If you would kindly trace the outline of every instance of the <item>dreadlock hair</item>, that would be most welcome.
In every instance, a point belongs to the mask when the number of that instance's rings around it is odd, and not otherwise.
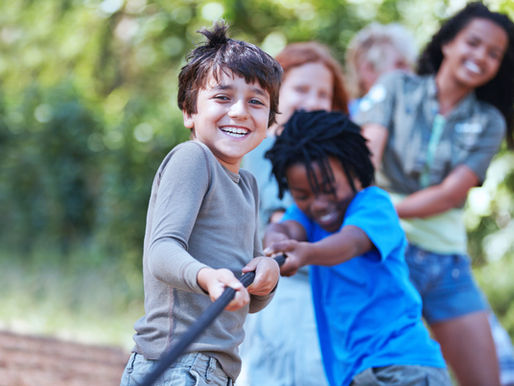
[[[335,193],[335,188],[333,187],[334,177],[328,161],[328,157],[333,157],[340,161],[347,179],[353,191],[357,191],[353,182],[354,177],[359,180],[363,188],[372,184],[374,180],[374,168],[370,158],[371,154],[366,144],[366,140],[360,133],[360,127],[351,121],[347,115],[339,112],[315,111],[310,112],[296,111],[287,122],[281,135],[277,137],[273,146],[264,156],[272,162],[272,172],[278,183],[280,199],[288,188],[286,174],[289,167],[295,164],[301,164],[305,165],[310,186],[314,193],[328,193]],[[322,180],[317,179],[313,169],[314,162],[319,166]]]
[[[278,101],[282,72],[280,64],[273,58],[258,47],[250,43],[232,39],[227,37],[228,26],[222,22],[214,23],[212,30],[204,29],[197,31],[207,38],[206,42],[198,46],[188,54],[186,59],[187,63],[182,67],[179,75],[178,104],[179,108],[189,114],[197,113],[197,100],[198,90],[205,87],[211,73],[217,82],[223,73],[237,75],[245,79],[247,83],[256,82],[270,94],[270,111],[268,126],[275,122],[275,117],[278,111]]]
[[[472,2],[443,23],[439,31],[435,33],[419,57],[417,73],[421,75],[437,73],[443,60],[442,47],[453,40],[459,32],[467,26],[473,19],[486,19],[496,24],[506,32],[508,39],[508,45],[501,64],[495,77],[487,83],[479,87],[475,91],[477,98],[493,105],[501,112],[507,123],[507,143],[510,148],[514,148],[514,32],[514,24],[507,15],[491,11],[481,2]]]

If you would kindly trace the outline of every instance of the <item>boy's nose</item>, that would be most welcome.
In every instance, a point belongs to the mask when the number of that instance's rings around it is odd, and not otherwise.
[[[324,213],[327,209],[329,205],[328,201],[321,196],[318,196],[312,201],[311,206],[311,211],[315,214]]]
[[[239,100],[232,104],[229,109],[228,114],[231,118],[236,118],[243,119],[247,117],[248,113],[247,107],[245,102],[243,100]]]

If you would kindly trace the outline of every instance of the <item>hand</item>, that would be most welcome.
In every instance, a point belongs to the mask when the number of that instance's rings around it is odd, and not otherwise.
[[[291,239],[282,231],[280,231],[283,226],[283,225],[278,223],[274,223],[274,224],[269,225],[264,235],[263,239],[263,243],[264,247],[268,247],[267,246],[277,242]]]
[[[222,294],[226,287],[233,288],[236,292],[234,298],[227,306],[225,310],[230,311],[234,311],[243,307],[250,302],[250,297],[248,291],[229,269],[221,269],[203,268],[198,272],[197,279],[198,283],[202,289],[203,289],[209,294],[211,301],[215,301]]]
[[[274,242],[265,249],[264,252],[267,256],[273,256],[282,253],[284,253],[287,257],[284,264],[280,268],[280,272],[282,276],[291,276],[295,274],[299,268],[309,263],[308,262],[309,243],[305,242],[301,242],[293,239],[283,240]]]
[[[252,284],[247,288],[249,293],[253,295],[260,296],[268,295],[276,287],[280,274],[280,270],[278,264],[274,259],[264,256],[253,258],[242,270],[243,273],[255,271],[255,278]]]

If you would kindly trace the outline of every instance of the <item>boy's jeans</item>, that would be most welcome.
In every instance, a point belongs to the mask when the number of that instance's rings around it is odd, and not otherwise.
[[[423,386],[451,386],[452,382],[448,374],[447,369],[424,366],[410,365],[411,366],[399,365],[371,368],[365,370],[354,377],[351,386],[373,386],[396,385]]]
[[[232,386],[233,382],[225,373],[216,359],[201,353],[191,353],[181,356],[170,368],[169,367],[153,385],[160,386],[170,385],[177,386],[212,386],[216,385],[223,386]],[[147,360],[141,355],[136,353],[132,353],[127,364],[122,377],[120,386],[133,386],[140,385],[143,379],[151,370],[156,361],[151,360]]]

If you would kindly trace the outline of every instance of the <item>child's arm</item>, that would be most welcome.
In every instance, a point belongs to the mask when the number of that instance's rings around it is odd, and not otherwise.
[[[409,218],[418,217],[422,218],[439,214],[447,211],[453,208],[461,206],[466,199],[469,190],[479,184],[479,179],[472,169],[465,165],[459,165],[440,183],[418,191],[408,196],[400,203],[395,206],[399,217],[404,218]],[[373,155],[372,159],[374,166],[378,169],[382,162],[382,157],[385,146],[387,142],[388,132],[386,128],[381,125],[372,123],[362,126],[363,134],[367,139],[368,146]]]
[[[299,240],[305,240],[305,238],[298,240],[294,235],[300,234],[298,227],[303,229],[300,224],[294,221],[287,221],[278,225],[282,227],[275,226],[268,228],[264,239],[265,253],[268,255],[273,255],[279,253],[285,253],[287,256],[286,260],[280,271],[283,276],[293,276],[300,267],[311,264],[329,266],[338,264],[365,253],[373,248],[373,244],[363,230],[358,227],[351,225],[344,226],[341,230],[315,243]]]

